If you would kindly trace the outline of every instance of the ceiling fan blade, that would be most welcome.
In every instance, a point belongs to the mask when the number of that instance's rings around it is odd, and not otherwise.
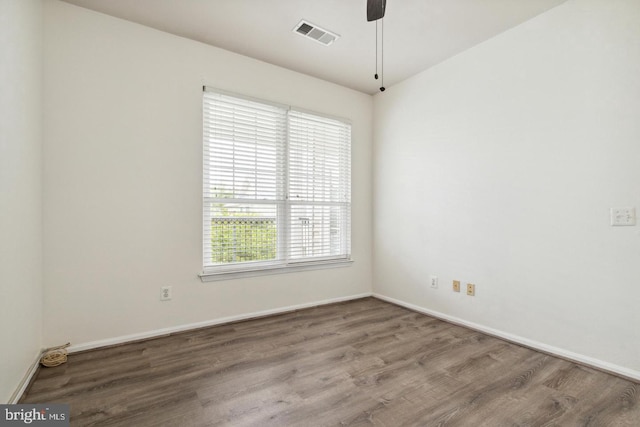
[[[374,21],[383,18],[385,14],[386,4],[386,0],[367,0],[367,21]]]

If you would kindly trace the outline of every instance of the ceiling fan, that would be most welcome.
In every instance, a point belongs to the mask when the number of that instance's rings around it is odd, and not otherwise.
[[[375,21],[384,17],[386,5],[386,0],[367,0],[367,21],[372,22],[370,21]]]
[[[381,23],[382,40],[381,47],[381,58],[380,62],[381,66],[381,82],[380,91],[385,91],[383,74],[384,70],[383,62],[384,56],[384,27],[382,18],[384,18],[386,7],[386,0],[367,0],[367,22],[376,21],[376,72],[374,77],[377,81],[378,77],[377,69],[378,65],[378,19]]]

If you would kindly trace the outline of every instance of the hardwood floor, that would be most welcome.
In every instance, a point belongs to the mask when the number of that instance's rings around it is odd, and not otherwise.
[[[67,365],[41,369],[21,403],[70,403],[72,426],[319,426],[340,425],[425,426],[640,426],[639,384],[537,352],[372,298],[367,298],[264,318],[186,332],[156,339],[70,355]]]

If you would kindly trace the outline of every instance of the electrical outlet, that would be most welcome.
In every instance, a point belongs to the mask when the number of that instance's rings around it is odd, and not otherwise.
[[[434,276],[431,276],[431,288],[437,288],[438,286],[438,277]]]
[[[611,226],[632,226],[636,225],[636,211],[634,207],[625,207],[621,208],[610,208]]]
[[[460,281],[454,279],[452,287],[454,292],[460,292]]]
[[[172,286],[163,286],[162,288],[161,286],[161,291],[160,300],[163,301],[171,300],[172,298]]]
[[[467,286],[467,295],[470,296],[475,296],[475,285],[470,283],[468,283]]]

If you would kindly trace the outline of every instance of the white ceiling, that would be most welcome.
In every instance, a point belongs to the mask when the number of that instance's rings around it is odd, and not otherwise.
[[[329,81],[367,93],[375,93],[381,84],[373,78],[375,71],[375,23],[366,21],[366,0],[64,0],[70,3],[205,43]],[[567,0],[388,0],[384,26],[384,84],[388,87],[488,39],[560,4]],[[327,47],[291,31],[301,18],[340,35],[340,39]]]

